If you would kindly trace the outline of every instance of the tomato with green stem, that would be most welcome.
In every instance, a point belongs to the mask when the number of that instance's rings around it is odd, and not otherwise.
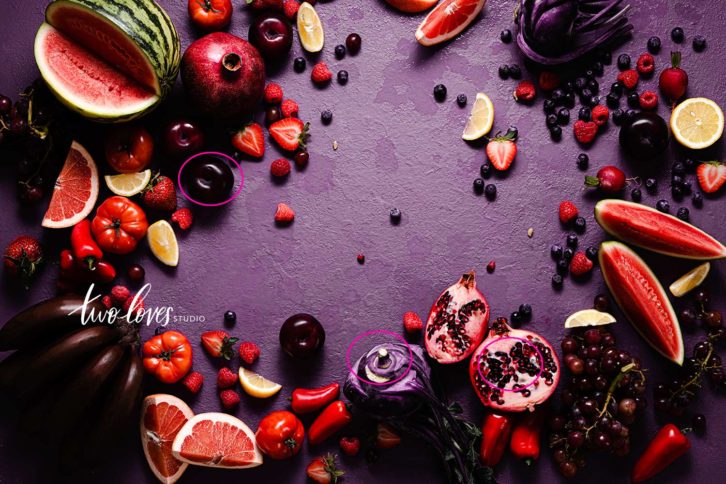
[[[268,456],[273,459],[279,460],[291,458],[299,452],[305,435],[304,427],[301,421],[292,413],[288,411],[274,411],[262,419],[255,435],[256,440],[260,450]]]
[[[155,375],[157,379],[163,383],[174,383],[182,379],[190,371],[192,364],[192,347],[186,336],[177,331],[167,331],[149,339],[144,343],[142,351],[143,363],[147,373]]]
[[[218,31],[223,29],[229,25],[232,13],[232,5],[231,0],[189,0],[188,5],[188,12],[192,22],[197,27],[206,31]]]

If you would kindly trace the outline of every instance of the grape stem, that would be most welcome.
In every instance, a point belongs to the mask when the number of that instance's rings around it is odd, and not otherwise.
[[[673,399],[681,395],[692,395],[695,393],[689,389],[693,387],[699,388],[703,372],[712,367],[707,365],[714,351],[714,345],[709,342],[709,350],[705,357],[699,361],[698,368],[693,377],[674,391],[672,391],[669,397],[669,402],[672,402]]]
[[[593,424],[585,429],[585,435],[587,436],[592,429],[596,426],[599,419],[605,415],[608,411],[609,402],[611,401],[618,386],[626,374],[631,371],[637,371],[640,375],[644,383],[645,377],[642,371],[633,369],[637,367],[635,363],[630,363],[622,367],[619,373],[611,382],[603,405]]]

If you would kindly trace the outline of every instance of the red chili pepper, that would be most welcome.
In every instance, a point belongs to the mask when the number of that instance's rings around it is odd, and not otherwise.
[[[540,436],[544,420],[544,412],[540,407],[531,412],[526,412],[516,422],[511,436],[510,449],[513,455],[519,459],[523,459],[527,465],[531,465],[539,456],[540,452]]]
[[[305,414],[315,412],[319,410],[339,397],[340,387],[338,383],[332,383],[319,388],[311,389],[295,389],[292,394],[291,405],[293,411],[298,414]]]
[[[631,473],[631,479],[633,483],[638,483],[650,479],[659,473],[679,457],[686,453],[691,445],[687,437],[681,432],[679,428],[672,424],[667,424],[661,428],[637,462]]]
[[[89,219],[84,219],[73,227],[71,234],[71,245],[75,259],[89,269],[94,271],[96,262],[103,258],[103,252],[97,244],[94,239],[91,232],[91,223]]]
[[[514,418],[511,414],[499,414],[494,412],[487,414],[482,425],[482,441],[480,451],[480,455],[483,465],[490,467],[495,466],[502,458],[510,440]]]
[[[352,416],[348,409],[346,404],[342,400],[337,400],[324,409],[311,425],[308,432],[308,439],[310,444],[315,445],[319,444],[349,424],[352,420]]]
[[[104,284],[109,283],[115,279],[116,275],[116,271],[112,264],[103,260],[98,260],[95,265],[95,269],[92,270],[77,261],[70,249],[61,251],[60,264],[61,269],[60,274],[61,279],[68,281],[79,283],[100,283]]]
[[[96,269],[90,273],[93,277],[93,282],[102,283],[104,284],[109,283],[115,279],[116,275],[116,271],[112,264],[106,261],[101,260],[96,263]]]

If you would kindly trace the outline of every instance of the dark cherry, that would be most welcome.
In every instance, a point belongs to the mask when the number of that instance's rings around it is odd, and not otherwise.
[[[669,139],[669,131],[668,126],[665,120],[657,114],[650,112],[640,112],[624,121],[620,129],[619,138],[620,145],[626,153],[635,159],[641,159],[650,160],[657,157],[665,150],[668,145]]]
[[[283,17],[276,14],[268,13],[259,17],[253,21],[249,28],[249,40],[260,52],[263,57],[267,60],[279,60],[285,57],[288,53],[292,45],[293,35],[292,27],[289,21]]]
[[[228,199],[234,184],[234,176],[229,164],[217,157],[213,156],[204,156],[195,159],[183,171],[183,180],[185,184],[185,189],[188,195],[198,202],[207,203],[219,203]]]
[[[265,113],[265,121],[268,126],[273,123],[281,119],[281,114],[280,109],[276,106],[267,106]]]
[[[299,358],[307,358],[311,357],[317,353],[325,342],[325,332],[323,326],[316,318],[309,314],[301,313],[289,317],[283,324],[280,330],[280,343],[284,351],[292,357]]]
[[[355,33],[352,33],[347,36],[345,44],[347,49],[350,54],[355,55],[360,51],[361,45],[361,38],[359,34]]]
[[[139,282],[143,280],[145,276],[145,270],[141,265],[137,264],[132,264],[127,271],[127,275],[130,280],[134,282]]]
[[[609,301],[606,295],[602,294],[597,294],[594,300],[594,308],[599,311],[606,312],[609,310]]]
[[[309,159],[309,153],[304,150],[300,150],[295,153],[294,157],[294,161],[297,167],[300,168],[304,168],[307,166]]]
[[[178,119],[171,122],[165,126],[162,137],[163,143],[163,148],[166,154],[175,158],[179,158],[191,155],[201,150],[205,142],[204,134],[199,125],[192,121],[187,119]]]
[[[12,107],[12,103],[11,99],[6,96],[2,95],[0,95],[0,114],[8,114],[10,111]]]

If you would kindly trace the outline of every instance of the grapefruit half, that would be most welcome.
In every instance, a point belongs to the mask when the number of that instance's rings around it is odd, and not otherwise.
[[[148,463],[153,473],[162,483],[173,484],[178,480],[189,465],[178,460],[172,455],[172,444],[180,429],[194,416],[193,412],[186,403],[174,396],[165,394],[155,394],[146,397],[143,402],[140,422],[142,447]]]
[[[419,26],[416,32],[415,36],[418,42],[425,46],[429,46],[437,44],[453,38],[462,31],[475,19],[486,3],[486,0],[442,0],[426,17]]]
[[[188,421],[179,432],[173,442],[172,449],[174,457],[184,462],[196,465],[211,467],[240,469],[259,466],[263,459],[256,442],[254,434],[246,424],[235,417],[224,413],[211,412],[197,415]]]
[[[98,170],[94,161],[85,148],[78,143],[74,141],[71,146],[63,167],[55,183],[50,203],[42,222],[42,227],[53,228],[66,228],[74,225],[87,217],[92,210],[98,198],[99,188]]]

